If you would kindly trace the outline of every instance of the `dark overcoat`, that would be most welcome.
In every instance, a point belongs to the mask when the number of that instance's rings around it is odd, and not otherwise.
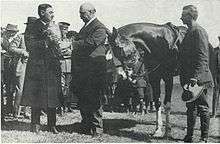
[[[60,105],[61,85],[60,75],[61,73],[59,60],[54,57],[48,49],[51,46],[46,44],[46,39],[44,33],[46,29],[47,31],[48,25],[44,24],[39,18],[33,25],[33,30],[30,37],[28,42],[26,43],[27,45],[27,49],[29,52],[30,57],[29,58],[26,69],[26,73],[24,87],[24,95],[22,100],[22,104],[37,108],[54,108]]]

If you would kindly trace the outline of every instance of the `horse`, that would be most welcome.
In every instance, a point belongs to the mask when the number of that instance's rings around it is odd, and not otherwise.
[[[117,29],[115,27],[112,32],[108,37],[110,45],[111,45],[114,57],[116,60],[116,65],[118,73],[124,77],[126,77],[123,71],[123,66],[127,63],[131,62],[134,57],[139,57],[143,59],[143,62],[148,71],[150,83],[152,85],[153,93],[154,100],[156,109],[156,127],[153,137],[163,137],[162,128],[161,103],[160,98],[160,82],[162,78],[165,83],[165,97],[164,101],[166,116],[166,125],[164,137],[171,137],[171,127],[169,123],[169,117],[171,109],[171,97],[173,86],[173,77],[178,75],[178,53],[180,45],[185,35],[187,28],[182,26],[176,26],[169,22],[162,25],[150,23],[134,23],[123,26]],[[117,62],[120,61],[121,63]]]

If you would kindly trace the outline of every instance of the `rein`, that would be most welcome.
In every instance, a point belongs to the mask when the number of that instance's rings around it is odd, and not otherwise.
[[[152,69],[152,70],[147,72],[147,74],[149,74],[157,70],[161,65],[162,64],[158,64],[157,66]]]

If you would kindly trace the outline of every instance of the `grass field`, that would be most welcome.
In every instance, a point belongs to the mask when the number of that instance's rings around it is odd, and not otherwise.
[[[180,140],[185,136],[186,132],[185,130],[186,126],[185,104],[181,100],[180,96],[181,92],[181,87],[177,84],[175,84],[172,99],[172,112],[171,116],[172,134],[173,138],[168,140],[163,138],[156,138],[152,137],[153,132],[155,127],[155,113],[151,113],[143,116],[137,116],[129,115],[125,113],[116,113],[104,112],[103,116],[104,122],[104,135],[101,137],[93,138],[89,135],[79,134],[79,123],[81,120],[80,114],[78,110],[76,110],[72,113],[67,113],[61,117],[57,117],[58,120],[57,123],[58,130],[61,131],[59,134],[55,135],[46,131],[46,116],[41,116],[42,130],[39,134],[32,133],[29,131],[30,127],[30,120],[24,119],[19,119],[18,121],[14,121],[10,118],[6,119],[6,125],[2,127],[1,136],[1,141],[4,143],[13,143],[17,142],[22,143],[46,143],[44,142],[53,143],[86,143],[90,142],[95,143],[127,143],[127,142],[131,143],[136,142],[140,143],[145,142],[162,143],[169,143],[184,142]],[[216,118],[212,118],[210,128],[210,136],[209,141],[214,143],[216,142],[220,142],[220,117]],[[198,116],[195,129],[194,136],[194,141],[197,142],[200,137],[200,121]],[[164,114],[163,117],[164,120]]]

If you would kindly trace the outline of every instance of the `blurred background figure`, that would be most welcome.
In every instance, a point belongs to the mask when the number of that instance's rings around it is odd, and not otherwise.
[[[211,60],[211,64],[213,64],[209,67],[212,68],[212,72],[214,83],[213,102],[212,109],[212,116],[215,117],[216,117],[217,113],[216,113],[218,109],[219,105],[219,101],[220,89],[220,36],[218,36],[219,44],[216,48],[213,49],[211,57],[212,58]]]
[[[13,55],[12,63],[13,63],[13,81],[13,88],[15,93],[14,110],[14,117],[17,118],[21,116],[20,114],[21,114],[25,117],[23,118],[30,118],[30,113],[28,113],[28,111],[27,107],[23,107],[23,109],[21,109],[21,101],[23,93],[24,78],[25,78],[26,65],[29,55],[27,52],[28,46],[29,46],[29,42],[31,31],[33,28],[33,23],[35,22],[37,18],[35,17],[28,17],[27,20],[26,24],[26,28],[24,33],[17,35],[11,43],[9,49],[9,50]]]
[[[9,51],[9,47],[11,42],[16,36],[19,30],[18,31],[17,25],[13,24],[7,24],[6,28],[1,31],[1,58],[2,62],[1,63],[2,67],[1,68],[2,74],[1,78],[2,84],[2,88],[1,90],[3,95],[6,96],[6,114],[13,114],[13,89],[12,85],[13,79],[12,60],[13,56]]]
[[[71,101],[72,93],[70,93],[69,88],[70,83],[71,79],[71,58],[72,48],[71,46],[63,52],[64,58],[65,59],[60,60],[61,66],[61,81],[63,102],[63,106],[58,108],[58,111],[60,115],[63,115],[63,112],[67,111],[68,112],[72,112],[71,105]],[[68,32],[68,27],[69,29],[70,24],[66,22],[58,22],[62,37],[62,41],[69,43],[71,42],[71,37],[68,38],[67,36]]]

